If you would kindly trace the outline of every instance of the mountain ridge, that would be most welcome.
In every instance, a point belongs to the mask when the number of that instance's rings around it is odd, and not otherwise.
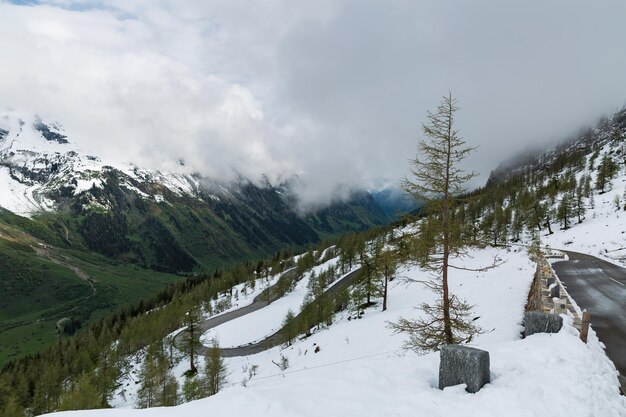
[[[319,210],[302,213],[295,209],[297,200],[291,187],[298,180],[290,179],[274,186],[265,178],[260,185],[242,177],[230,182],[219,181],[196,174],[187,174],[141,169],[131,164],[113,164],[86,153],[72,143],[71,137],[59,123],[46,121],[37,116],[10,114],[0,118],[0,205],[10,211],[43,222],[58,237],[51,243],[89,249],[113,258],[134,263],[157,270],[170,272],[208,270],[224,266],[233,261],[263,256],[285,246],[302,247],[331,235],[362,230],[387,223],[391,220],[366,190],[353,190],[349,200],[333,203]]]

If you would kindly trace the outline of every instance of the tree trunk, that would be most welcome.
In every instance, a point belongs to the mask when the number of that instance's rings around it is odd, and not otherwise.
[[[387,304],[388,284],[388,273],[386,268],[385,270],[384,277],[384,281],[383,300],[383,304],[382,311],[385,311],[387,308]]]
[[[445,189],[442,211],[443,225],[443,253],[442,276],[443,304],[444,332],[447,345],[453,343],[451,320],[450,319],[450,308],[448,282],[448,268],[450,236],[449,235],[449,204],[450,196],[449,192],[450,178],[451,153],[452,119],[452,103],[450,100],[449,109],[447,144],[446,169],[444,191]]]
[[[195,348],[194,331],[193,319],[191,316],[191,311],[189,312],[190,322],[190,371],[193,373],[197,372],[197,369],[194,362],[194,357],[195,351],[194,353]]]

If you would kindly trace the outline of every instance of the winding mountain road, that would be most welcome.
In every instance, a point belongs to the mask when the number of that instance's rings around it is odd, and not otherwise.
[[[626,321],[624,317],[626,313],[626,269],[590,255],[563,250],[568,255],[569,260],[554,262],[553,267],[559,278],[567,288],[568,291],[582,309],[587,309],[591,314],[591,323],[601,341],[605,344],[608,357],[612,360],[621,375],[620,380],[622,386],[626,388]]]
[[[229,312],[213,317],[207,319],[199,324],[200,329],[199,334],[203,334],[208,330],[230,321],[241,317],[251,313],[269,305],[265,291],[257,296],[251,304]],[[223,357],[234,357],[251,355],[262,352],[271,348],[280,345],[282,342],[281,329],[261,341],[241,346],[221,349],[221,353]],[[325,293],[334,295],[354,282],[361,276],[361,268],[349,273],[329,286]],[[199,355],[205,356],[209,352],[209,347],[203,345],[195,352]],[[179,346],[180,339],[184,332],[180,332],[175,337],[175,344]],[[291,269],[283,274],[295,273],[295,269]],[[272,298],[271,301],[275,301],[278,298]],[[296,316],[297,320],[301,313]]]

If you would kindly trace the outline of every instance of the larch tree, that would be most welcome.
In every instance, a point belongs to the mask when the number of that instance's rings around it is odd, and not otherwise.
[[[221,356],[221,350],[217,339],[212,339],[211,345],[205,358],[204,383],[206,396],[210,396],[218,393],[220,389],[225,385],[228,373],[227,368]]]
[[[171,371],[170,363],[167,356],[164,351],[163,341],[148,346],[145,358],[139,373],[139,377],[141,381],[141,385],[137,393],[137,405],[141,408],[146,408],[160,406],[172,406],[177,404],[178,400],[178,385],[176,380]]]
[[[423,303],[418,307],[423,313],[422,317],[417,319],[400,318],[398,322],[388,324],[394,331],[409,333],[409,340],[405,343],[405,347],[421,352],[437,350],[443,345],[469,342],[480,330],[470,318],[471,305],[451,294],[448,281],[450,268],[460,268],[450,264],[451,256],[462,255],[469,242],[463,230],[465,226],[454,219],[453,213],[457,197],[465,191],[464,185],[477,174],[472,172],[466,172],[459,166],[467,155],[476,148],[468,147],[455,126],[455,114],[460,109],[457,105],[457,100],[450,94],[443,98],[436,111],[427,113],[427,122],[422,125],[424,137],[418,144],[418,156],[410,161],[412,167],[410,176],[403,181],[402,188],[417,201],[426,203],[430,232],[428,245],[431,249],[421,253],[427,257],[422,263],[422,267],[431,273],[431,279],[420,281],[437,294],[437,301],[432,304]]]
[[[196,361],[196,353],[200,345],[198,324],[200,320],[200,315],[197,307],[192,307],[185,313],[185,322],[186,326],[183,337],[183,343],[186,354],[190,359],[190,369],[187,371],[191,376],[197,372]]]
[[[570,218],[574,210],[572,202],[569,195],[566,192],[562,197],[559,203],[557,210],[557,219],[561,221],[563,226],[563,229],[566,230],[570,227]]]
[[[282,322],[281,331],[282,336],[283,340],[287,343],[287,346],[291,346],[293,340],[297,335],[297,324],[295,320],[295,315],[293,311],[289,309],[286,314]]]
[[[382,311],[386,311],[388,304],[388,290],[389,282],[394,279],[397,267],[397,254],[393,250],[385,248],[381,241],[375,244],[374,262],[376,274],[379,278],[381,289],[379,291],[383,298]]]

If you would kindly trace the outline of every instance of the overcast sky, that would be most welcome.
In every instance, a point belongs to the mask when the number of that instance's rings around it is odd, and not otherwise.
[[[305,200],[325,203],[336,190],[370,183],[382,178],[395,180],[406,174],[426,111],[433,108],[450,89],[462,107],[457,124],[469,144],[481,146],[468,162],[468,168],[481,171],[483,180],[501,160],[532,146],[559,140],[626,104],[626,1],[569,0],[508,2],[497,1],[246,0],[147,0],[79,1],[65,0],[0,2],[0,108],[16,108],[59,121],[82,147],[105,158],[132,162],[147,168],[176,169],[176,160],[185,159],[186,168],[215,178],[231,178],[234,171],[255,179],[266,173],[272,180],[298,173],[307,184]]]

